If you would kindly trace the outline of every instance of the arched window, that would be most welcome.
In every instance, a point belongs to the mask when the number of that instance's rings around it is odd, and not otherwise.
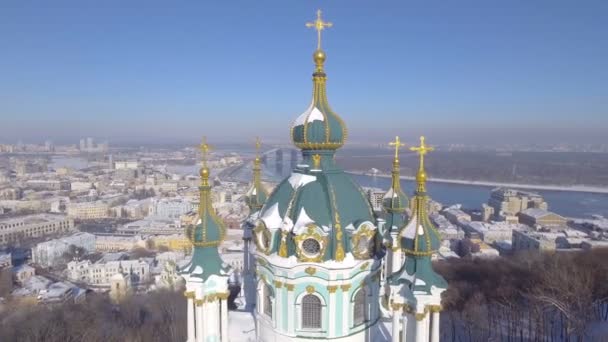
[[[302,329],[321,329],[321,323],[322,307],[321,300],[316,296],[312,294],[307,294],[302,299]]]
[[[353,321],[355,326],[362,324],[366,321],[366,293],[365,288],[361,288],[356,294],[354,298],[353,309]]]
[[[272,289],[268,284],[264,284],[264,301],[263,306],[264,314],[265,314],[272,319],[272,300],[273,294]]]

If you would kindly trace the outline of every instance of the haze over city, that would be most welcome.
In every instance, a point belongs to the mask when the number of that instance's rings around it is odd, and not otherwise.
[[[48,2],[11,1],[0,5],[0,342],[301,342],[608,341],[608,43],[608,6],[605,2],[515,1],[398,2],[394,1],[254,1],[192,2],[59,0]]]
[[[0,6],[0,34],[2,38],[0,97],[0,141],[73,142],[82,135],[127,143],[190,143],[198,141],[203,131],[217,142],[249,142],[256,134],[268,141],[287,144],[289,123],[308,106],[311,62],[308,52],[315,46],[308,29],[302,24],[319,5],[342,27],[324,38],[327,46],[328,91],[333,108],[348,121],[351,142],[387,142],[385,138],[399,134],[412,141],[420,132],[433,137],[436,143],[473,143],[518,141],[524,143],[605,143],[608,124],[608,71],[603,62],[607,60],[608,4],[603,1],[586,1],[582,4],[566,1],[544,3],[524,1],[501,2],[470,1],[442,3],[383,1],[382,6],[370,1],[332,1],[264,2],[264,6],[248,1],[169,4],[155,1],[102,2],[55,1],[49,4],[30,1],[4,1]]]

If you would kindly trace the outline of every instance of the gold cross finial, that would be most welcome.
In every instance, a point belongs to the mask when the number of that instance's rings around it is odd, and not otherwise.
[[[395,136],[395,141],[389,142],[389,146],[394,146],[395,148],[395,161],[398,161],[399,148],[405,146],[405,144],[401,142],[399,136]]]
[[[259,137],[256,137],[255,145],[256,151],[256,153],[259,153],[260,150],[262,145],[261,141]]]
[[[202,157],[203,167],[205,167],[207,166],[207,162],[208,154],[211,148],[211,147],[207,142],[207,141],[206,137],[203,137],[201,144],[199,147],[201,152]]]
[[[315,29],[317,31],[318,39],[317,49],[321,51],[321,33],[325,28],[329,28],[333,26],[334,25],[330,22],[324,22],[321,17],[322,13],[320,9],[317,12],[317,17],[315,21],[313,22],[308,22],[306,23],[306,27],[311,28],[311,27]]]
[[[425,137],[421,135],[420,140],[420,145],[415,147],[410,147],[410,150],[418,153],[420,157],[420,165],[419,169],[422,170],[424,169],[424,156],[429,152],[434,150],[434,147],[426,145],[425,142]]]

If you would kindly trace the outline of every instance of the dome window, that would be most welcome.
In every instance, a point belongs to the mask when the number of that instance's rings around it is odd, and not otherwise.
[[[302,248],[305,254],[309,256],[316,256],[320,251],[321,246],[320,245],[318,241],[313,238],[309,238],[305,240],[304,240],[302,244]]]

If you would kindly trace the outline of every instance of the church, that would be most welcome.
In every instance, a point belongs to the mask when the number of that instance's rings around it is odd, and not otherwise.
[[[321,45],[322,32],[333,24],[323,21],[319,10],[316,20],[305,25],[317,31],[317,48],[314,52],[313,91],[310,106],[291,124],[290,133],[293,144],[301,150],[302,161],[269,195],[261,184],[261,162],[258,154],[254,161],[252,184],[245,199],[251,213],[243,225],[244,254],[243,291],[247,304],[235,311],[228,311],[229,283],[232,271],[217,252],[225,234],[225,228],[213,211],[210,194],[209,169],[206,162],[208,144],[202,144],[203,164],[201,169],[200,200],[197,224],[186,231],[193,245],[193,260],[179,271],[186,283],[187,313],[187,342],[219,342],[260,341],[265,342],[322,340],[342,342],[386,341],[399,342],[438,342],[440,335],[441,294],[447,287],[446,281],[432,269],[431,259],[439,247],[440,236],[426,213],[429,199],[426,189],[427,174],[424,165],[425,155],[433,150],[421,136],[419,146],[409,148],[419,155],[419,166],[416,176],[416,188],[410,200],[400,185],[399,149],[405,145],[397,138],[391,144],[395,149],[391,186],[384,196],[381,214],[374,212],[366,194],[335,162],[335,152],[344,145],[348,134],[345,122],[329,105],[326,90],[327,76],[324,65],[327,56]],[[243,330],[243,318],[253,327],[246,336],[239,335]]]

